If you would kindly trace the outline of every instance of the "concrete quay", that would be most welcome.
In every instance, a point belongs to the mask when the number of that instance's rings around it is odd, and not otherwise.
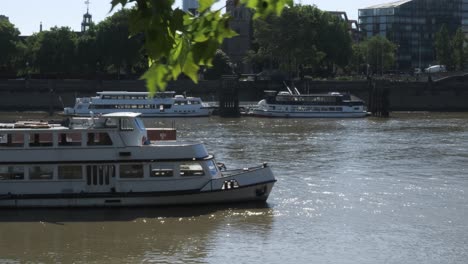
[[[357,96],[369,103],[371,87],[388,90],[389,111],[468,111],[468,73],[455,76],[446,77],[439,80],[435,79],[424,81],[386,80],[332,81],[321,81],[307,80],[295,82],[294,85],[303,93],[348,92]],[[146,91],[145,82],[137,80],[89,80],[31,79],[29,80],[0,80],[0,111],[60,111],[65,106],[73,106],[76,97],[93,96],[99,91]],[[190,96],[198,96],[207,102],[218,102],[222,85],[222,81],[201,81],[197,85],[188,80],[180,80],[169,84],[166,90],[173,90],[181,94],[185,93]],[[244,102],[256,102],[263,98],[263,90],[275,90],[279,91],[284,89],[284,83],[280,81],[241,81],[236,83],[239,101]]]

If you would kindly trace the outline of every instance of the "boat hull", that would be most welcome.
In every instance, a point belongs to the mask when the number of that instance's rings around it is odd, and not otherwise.
[[[184,113],[176,112],[163,112],[155,111],[151,112],[147,111],[141,111],[141,117],[159,117],[163,118],[166,117],[170,118],[175,117],[207,117],[211,115],[212,110],[210,109],[201,109],[201,110],[194,112],[188,112]],[[89,111],[85,112],[80,112],[72,110],[65,110],[63,114],[63,115],[67,116],[84,117],[89,117],[97,115],[101,115],[105,114],[114,113],[118,111],[93,111],[92,115]]]
[[[159,192],[131,193],[109,193],[87,194],[61,195],[52,195],[48,194],[40,195],[25,195],[11,196],[5,195],[0,198],[0,207],[5,208],[24,208],[75,207],[118,207],[151,206],[184,205],[230,203],[253,201],[266,201],[271,191],[276,180],[266,182],[258,183],[246,186],[224,190],[203,191]]]
[[[262,117],[270,117],[293,118],[359,118],[367,116],[367,112],[329,112],[325,113],[321,112],[287,112],[255,110],[252,112],[253,116]]]

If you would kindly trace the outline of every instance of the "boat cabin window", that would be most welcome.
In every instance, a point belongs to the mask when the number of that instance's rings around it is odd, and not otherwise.
[[[24,134],[20,133],[8,133],[6,134],[0,134],[0,147],[23,147],[24,145]]]
[[[184,177],[191,176],[204,176],[205,174],[203,168],[200,163],[196,162],[185,162],[187,163],[182,163],[180,166],[180,176]]]
[[[119,122],[120,122],[120,130],[125,131],[133,131],[134,129],[134,128],[132,124],[131,120],[125,118],[121,118]]]
[[[118,127],[118,125],[116,119],[111,118],[107,118],[105,121],[105,127],[114,128]]]
[[[98,132],[100,133],[87,133],[87,144],[88,146],[95,145],[112,145],[112,141],[108,133],[102,132]]]
[[[137,118],[136,117],[135,122],[140,131],[144,131],[145,130],[145,126],[143,121],[141,120],[143,119]]]
[[[61,146],[80,146],[82,141],[81,137],[81,133],[59,133],[59,138],[58,145]]]
[[[131,164],[128,164],[124,165],[120,165],[120,178],[143,178],[144,173],[143,166],[144,165],[138,164],[137,165]]]
[[[82,166],[78,165],[66,165],[62,166],[58,166],[58,179],[61,180],[73,180],[82,179]]]
[[[215,160],[210,160],[209,162],[208,160],[208,167],[211,175],[213,176],[217,175],[218,171],[218,165],[217,167],[214,161]]]
[[[31,133],[29,136],[29,146],[32,147],[37,147],[52,146],[53,144],[53,142],[52,137],[53,139],[52,133]]]
[[[42,165],[38,166],[31,166],[29,169],[29,179],[32,180],[48,180],[53,179],[54,167],[52,166],[45,165]]]
[[[0,166],[0,181],[3,180],[23,180],[24,178],[24,167],[22,166]]]
[[[174,175],[174,170],[173,166],[169,165],[157,164],[152,164],[151,166],[150,177],[173,177]]]

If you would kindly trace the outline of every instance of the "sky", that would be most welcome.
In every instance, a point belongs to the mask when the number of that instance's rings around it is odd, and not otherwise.
[[[85,0],[0,0],[0,14],[9,17],[10,22],[14,24],[20,31],[22,35],[29,35],[39,31],[41,21],[45,31],[54,26],[67,26],[76,31],[80,31],[83,14],[86,13],[86,9]],[[303,5],[312,4],[323,10],[332,11],[346,11],[349,19],[358,19],[358,9],[381,3],[392,2],[389,0],[295,0],[295,3],[299,3]],[[110,0],[90,0],[89,11],[92,16],[95,23],[98,23],[110,15]],[[182,0],[176,0],[176,6],[181,6]],[[224,5],[225,1],[223,0],[216,5],[220,7]]]

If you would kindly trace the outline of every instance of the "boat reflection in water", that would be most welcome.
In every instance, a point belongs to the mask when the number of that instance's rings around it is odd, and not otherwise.
[[[17,261],[21,262],[64,263],[132,263],[153,262],[162,263],[201,262],[209,257],[220,238],[226,243],[229,239],[236,241],[246,236],[255,237],[259,241],[265,241],[271,233],[274,212],[264,203],[243,203],[234,205],[215,205],[128,208],[26,209],[22,210],[4,209],[0,218],[1,227],[0,232],[0,262],[13,263]]]

